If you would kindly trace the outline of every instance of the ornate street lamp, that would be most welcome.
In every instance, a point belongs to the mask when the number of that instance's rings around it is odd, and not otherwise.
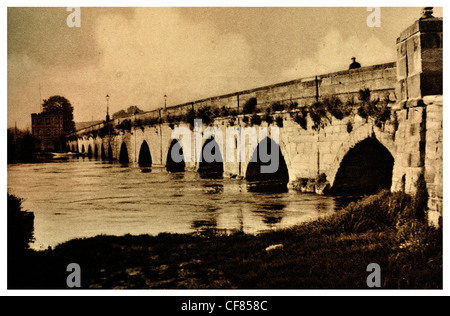
[[[106,122],[109,122],[110,121],[109,110],[109,98],[110,98],[108,94],[106,96],[107,107]]]

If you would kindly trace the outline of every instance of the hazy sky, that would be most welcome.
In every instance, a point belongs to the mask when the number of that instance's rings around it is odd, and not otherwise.
[[[29,127],[31,123],[30,113],[40,112],[40,100],[55,95],[65,96],[73,104],[75,122],[104,119],[106,112],[106,94],[110,94],[110,114],[134,104],[146,111],[163,106],[165,93],[168,97],[167,104],[173,105],[208,97],[280,82],[312,75],[347,69],[353,55],[364,66],[396,60],[395,41],[400,32],[420,17],[422,8],[381,8],[381,27],[368,28],[366,20],[369,13],[365,7],[355,8],[229,8],[81,8],[80,27],[68,27],[66,20],[71,13],[64,8],[34,8],[7,8],[7,35],[8,52],[7,59],[8,126]],[[435,8],[435,16],[442,16],[442,9]]]

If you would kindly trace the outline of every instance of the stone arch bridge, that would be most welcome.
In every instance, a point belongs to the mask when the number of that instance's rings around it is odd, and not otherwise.
[[[263,184],[276,183],[306,191],[322,193],[327,191],[338,194],[371,193],[383,188],[414,193],[420,177],[425,180],[429,196],[429,221],[436,223],[442,214],[442,39],[442,19],[429,18],[418,20],[401,34],[397,41],[397,62],[353,69],[296,80],[191,102],[101,123],[75,132],[67,137],[67,151],[83,153],[92,159],[116,160],[122,163],[138,164],[143,168],[162,166],[173,172],[193,170],[205,175],[246,178],[249,182]],[[261,165],[268,165],[260,155],[262,145],[271,153],[279,153],[277,171],[269,174],[260,173]],[[195,113],[207,123],[193,129],[190,113]],[[216,160],[208,163],[203,155],[205,147]],[[173,132],[178,130],[199,132],[189,134],[173,136]],[[252,103],[256,105],[257,113],[246,113]],[[184,158],[180,162],[173,158],[172,151]],[[238,131],[231,137],[225,137],[230,130]],[[239,138],[245,130],[248,135]]]

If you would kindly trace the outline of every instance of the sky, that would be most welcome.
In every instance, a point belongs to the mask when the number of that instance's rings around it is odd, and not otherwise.
[[[79,16],[80,26],[68,27],[67,18],[72,12],[65,7],[7,7],[7,127],[31,128],[31,113],[40,113],[42,101],[54,95],[65,96],[74,107],[74,118],[76,122],[105,119],[106,113],[106,94],[110,96],[109,102],[110,114],[134,105],[146,111],[162,107],[166,94],[168,106],[299,78],[347,69],[353,56],[363,66],[396,61],[396,39],[402,31],[421,16],[422,7],[380,8],[380,27],[368,27],[367,18],[371,13],[364,7],[176,7],[81,7]],[[442,16],[442,8],[434,8],[435,16]]]

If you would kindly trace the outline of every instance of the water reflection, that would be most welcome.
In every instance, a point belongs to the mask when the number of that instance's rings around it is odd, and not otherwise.
[[[215,219],[213,218],[212,218],[208,220],[194,220],[192,223],[191,227],[197,230],[197,232],[200,232],[209,229],[217,227],[217,223]]]
[[[211,172],[202,171],[200,172],[199,170],[199,174],[200,178],[205,179],[223,179],[223,173],[221,172],[217,172],[209,171]]]
[[[183,180],[185,176],[185,173],[183,172],[169,172],[168,174],[170,182],[171,181]]]
[[[204,211],[201,212],[201,219],[195,219],[192,221],[191,228],[195,230],[198,234],[210,234],[217,231],[218,223],[217,224],[217,219],[218,213],[217,215],[218,208],[212,205],[206,205]]]
[[[207,194],[214,194],[223,193],[224,189],[224,188],[223,184],[215,183],[204,183],[203,186],[205,189],[203,192]]]
[[[319,202],[318,204],[317,202],[316,209],[319,214],[322,213],[326,212],[328,210],[329,206],[328,204],[321,202]]]
[[[51,163],[14,165],[8,165],[8,191],[24,199],[24,208],[35,212],[35,244],[31,246],[36,249],[43,249],[74,238],[89,237],[101,234],[112,235],[134,234],[187,233],[235,232],[256,233],[272,229],[284,228],[325,215],[333,213],[336,207],[345,203],[344,199],[301,193],[276,186],[265,186],[256,188],[244,180],[225,178],[214,179],[201,177],[198,173],[189,171],[181,172],[168,172],[165,166],[140,167],[136,164],[109,163],[105,161],[71,158],[70,160]]]
[[[284,215],[283,209],[287,206],[284,204],[279,203],[277,204],[267,204],[259,205],[259,207],[254,212],[258,214],[263,218],[263,222],[269,226],[269,227],[273,227],[274,224],[277,224],[281,222]]]
[[[150,173],[152,170],[152,168],[150,167],[141,167],[140,169],[141,173]]]
[[[288,190],[287,185],[285,181],[269,180],[265,180],[267,181],[256,181],[248,182],[247,189],[250,192],[278,192],[276,193],[288,192]]]

